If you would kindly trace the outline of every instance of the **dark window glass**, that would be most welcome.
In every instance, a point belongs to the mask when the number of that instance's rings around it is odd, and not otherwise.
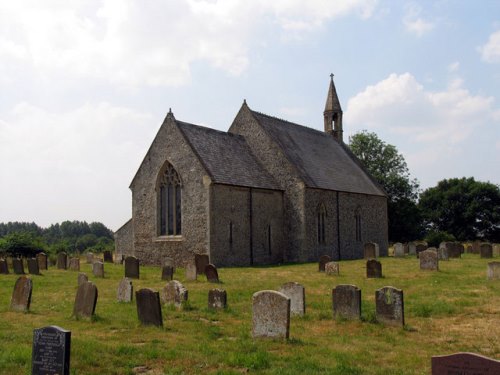
[[[161,236],[166,234],[166,218],[167,214],[166,203],[166,191],[165,187],[161,187],[160,190],[160,232]]]
[[[169,164],[161,177],[158,201],[159,207],[159,217],[158,219],[159,235],[177,235],[181,234],[182,228],[182,211],[181,202],[182,202],[180,178],[174,168]]]
[[[181,190],[180,186],[176,186],[175,188],[176,204],[176,228],[175,234],[179,235],[182,233],[181,228],[182,230],[181,224],[182,226],[181,219]]]

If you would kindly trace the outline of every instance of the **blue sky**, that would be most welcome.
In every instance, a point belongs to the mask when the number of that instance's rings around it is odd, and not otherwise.
[[[89,1],[21,1],[0,3],[0,221],[34,221],[43,226],[64,220],[101,221],[115,230],[131,216],[131,195],[128,186],[170,106],[178,119],[227,131],[244,98],[252,109],[321,130],[329,76],[332,71],[344,113],[345,137],[364,129],[377,133],[386,142],[394,144],[405,157],[411,173],[426,189],[444,178],[472,176],[479,180],[500,184],[500,1],[454,1],[312,0],[249,0]]]

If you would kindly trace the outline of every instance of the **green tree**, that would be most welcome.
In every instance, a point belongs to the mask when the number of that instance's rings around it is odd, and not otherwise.
[[[388,198],[388,205],[389,237],[391,241],[407,241],[419,238],[422,234],[421,216],[417,204],[419,185],[417,179],[411,179],[406,162],[395,146],[385,143],[375,133],[364,131],[355,134],[349,138],[349,146],[352,151],[375,180],[380,184],[387,194]]]
[[[36,237],[33,233],[29,232],[12,232],[2,238],[2,246],[4,251],[8,254],[12,256],[19,256],[32,257],[37,253],[45,250],[46,246],[41,237]]]
[[[420,197],[419,205],[428,228],[434,230],[444,231],[453,235],[459,240],[467,240],[478,238],[497,242],[500,241],[500,186],[487,182],[476,181],[472,178],[456,178],[441,180],[437,185],[424,191]]]

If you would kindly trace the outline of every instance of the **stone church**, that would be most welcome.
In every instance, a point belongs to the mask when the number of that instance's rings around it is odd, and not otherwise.
[[[165,257],[173,258],[177,266],[181,266],[192,260],[195,253],[209,254],[210,262],[218,266],[241,266],[316,261],[319,256],[326,254],[337,260],[363,258],[363,244],[370,241],[379,243],[381,255],[386,255],[388,243],[387,198],[384,191],[364,169],[343,141],[342,111],[332,76],[326,100],[323,132],[255,111],[244,101],[228,131],[224,132],[177,120],[170,110],[129,186],[132,191],[132,218],[115,232],[117,256],[135,255],[144,264],[161,264]]]

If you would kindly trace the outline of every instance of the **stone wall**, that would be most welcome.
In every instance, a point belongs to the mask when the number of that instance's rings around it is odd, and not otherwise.
[[[133,241],[134,243],[133,225],[132,218],[116,231],[114,235],[115,243],[115,256],[121,256],[123,260],[124,257],[134,255],[134,250]]]

